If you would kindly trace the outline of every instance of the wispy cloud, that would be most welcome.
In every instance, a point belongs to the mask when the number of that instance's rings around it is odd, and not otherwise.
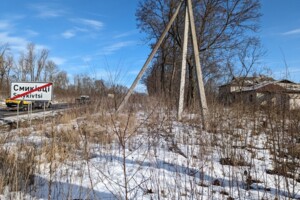
[[[0,30],[6,30],[10,28],[11,27],[11,23],[8,21],[4,20],[0,20]]]
[[[89,33],[91,37],[92,35],[92,34],[95,30],[97,31],[101,29],[104,26],[102,22],[100,21],[89,19],[79,18],[73,19],[75,18],[71,19],[70,20],[78,25],[61,33],[61,36],[66,39],[69,39],[74,37],[79,33]]]
[[[78,18],[76,19],[72,19],[72,21],[88,27],[97,30],[101,29],[104,25],[103,22],[97,20],[89,19],[82,18]]]
[[[69,39],[74,37],[78,34],[76,33],[83,32],[89,32],[89,30],[87,29],[76,27],[73,28],[65,31],[61,34],[65,39]]]
[[[68,30],[66,31],[61,34],[64,38],[69,39],[75,36],[76,34],[74,30]]]
[[[295,35],[300,34],[300,28],[298,29],[291,30],[283,33],[281,34],[285,35]]]
[[[53,61],[55,64],[59,65],[63,65],[66,61],[66,59],[59,57],[50,57],[49,59]]]
[[[88,63],[93,60],[99,58],[99,56],[104,56],[111,55],[118,51],[122,49],[133,45],[136,44],[136,41],[123,41],[119,42],[113,43],[109,45],[103,47],[97,51],[95,53],[83,56],[79,56],[81,57],[80,58],[83,62]],[[79,57],[76,57],[76,59],[79,58]]]
[[[28,29],[29,30],[25,30],[26,34],[30,37],[34,37],[39,35],[39,33],[35,31]]]
[[[40,50],[46,49],[51,51],[51,48],[49,46],[41,44],[35,44],[35,47],[37,51],[42,51]],[[27,44],[28,44],[28,43],[27,42]],[[27,46],[27,45],[26,44],[26,46]]]
[[[4,41],[9,44],[10,47],[16,50],[21,51],[19,50],[24,50],[26,46],[29,42],[29,41],[21,37],[13,36],[12,36],[7,32],[0,32],[0,41]]]
[[[125,32],[120,34],[115,35],[114,38],[116,38],[116,39],[130,36],[135,34],[138,32],[136,30],[132,30],[132,31]]]
[[[82,72],[86,69],[89,68],[89,65],[85,64],[76,64],[68,63],[68,65],[64,68],[68,70],[68,75],[78,75],[78,72]]]
[[[92,59],[92,57],[90,56],[85,56],[81,59],[85,62],[86,62],[86,63],[91,61]]]
[[[37,12],[37,16],[41,18],[51,18],[58,17],[62,16],[66,14],[66,12],[65,10],[60,8],[55,4],[44,3],[40,3],[38,4],[31,4],[29,7]]]
[[[300,69],[296,68],[292,68],[288,71],[291,73],[300,73]]]
[[[25,38],[17,36],[14,36],[7,32],[0,32],[0,41],[5,41],[5,43],[7,43],[12,51],[16,52],[14,53],[25,51],[28,44],[32,42],[30,41]],[[48,46],[40,44],[35,44],[35,48],[38,52],[39,51],[43,49],[50,49]]]
[[[13,51],[18,52],[23,51],[27,48],[26,47],[31,41],[26,38],[29,37],[33,37],[39,35],[39,33],[30,29],[29,29],[18,31],[15,26],[15,21],[21,19],[25,17],[20,15],[18,16],[12,17],[11,19],[7,20],[0,20],[0,43],[3,42],[7,43],[12,50]],[[36,44],[35,46],[37,50],[48,48],[44,45]]]
[[[100,54],[104,55],[108,55],[113,53],[121,49],[134,44],[134,42],[132,41],[122,41],[124,42],[119,42],[115,43],[103,48],[100,53]]]

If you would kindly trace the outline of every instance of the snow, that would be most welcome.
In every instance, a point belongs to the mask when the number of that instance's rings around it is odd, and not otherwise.
[[[294,191],[294,198],[300,198],[300,183],[284,176],[267,174],[266,171],[274,167],[273,157],[268,147],[268,135],[264,132],[257,134],[252,134],[251,130],[244,127],[234,129],[234,133],[219,132],[213,133],[202,131],[199,124],[179,122],[162,114],[152,117],[142,112],[133,114],[124,124],[124,119],[128,119],[128,115],[118,118],[114,118],[110,115],[102,116],[92,121],[92,116],[76,119],[66,124],[57,124],[54,128],[50,122],[46,122],[44,129],[40,130],[34,126],[16,129],[6,133],[6,142],[2,144],[2,148],[21,154],[17,145],[30,145],[41,154],[36,155],[37,163],[34,173],[34,182],[24,191],[13,192],[6,189],[0,197],[2,199],[126,199],[126,194],[129,199],[224,199],[236,199],[288,199],[288,191]],[[86,127],[91,125],[94,129],[96,136],[106,130],[106,137],[113,137],[112,142],[98,141],[87,139]],[[228,157],[233,157],[246,164],[237,166],[221,165],[220,160]],[[76,134],[70,141],[62,136],[66,133],[72,134]],[[56,138],[50,135],[51,131],[56,133]],[[47,116],[57,116],[52,111]],[[249,174],[251,174],[251,179],[249,184]],[[113,120],[113,126],[109,126]],[[129,123],[131,127],[126,127]]]

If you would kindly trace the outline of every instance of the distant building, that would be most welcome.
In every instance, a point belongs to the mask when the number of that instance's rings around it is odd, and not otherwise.
[[[219,98],[222,103],[229,105],[238,102],[242,102],[250,105],[254,104],[262,106],[272,105],[281,106],[291,110],[296,109],[300,109],[300,84],[287,80],[282,80],[278,81],[266,76],[259,76],[255,77],[235,77],[228,83],[219,87]]]

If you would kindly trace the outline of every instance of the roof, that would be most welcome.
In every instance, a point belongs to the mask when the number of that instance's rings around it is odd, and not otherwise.
[[[277,85],[273,83],[271,83],[266,85],[265,85],[256,89],[257,92],[267,92],[276,93],[287,92],[287,89],[281,86]]]
[[[264,76],[260,75],[262,76],[254,77],[233,77],[231,81],[227,84],[221,86],[219,87],[234,86],[239,88],[239,89],[231,92],[248,92],[252,91],[261,92],[282,93],[295,93],[300,94],[300,84],[295,83],[286,79],[281,79],[283,80],[278,81],[270,77]]]
[[[284,87],[278,84],[278,83],[282,83],[279,81],[274,81],[270,82],[264,82],[253,86],[243,87],[238,91],[235,92],[249,92],[251,91],[262,92],[281,93],[300,93],[300,89],[293,89]]]
[[[287,83],[296,84],[296,83],[286,79],[283,79],[278,82],[283,83]]]
[[[257,84],[275,81],[273,78],[262,75],[258,76],[250,77],[233,77],[231,81],[228,83],[221,86],[220,87],[229,85],[236,86],[253,86]]]

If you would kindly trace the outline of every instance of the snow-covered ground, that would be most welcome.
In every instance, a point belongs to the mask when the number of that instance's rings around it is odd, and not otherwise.
[[[45,124],[37,124],[2,133],[1,146],[8,152],[15,154],[16,158],[21,159],[33,154],[34,169],[29,179],[30,183],[20,191],[10,191],[8,187],[4,187],[1,199],[145,199],[300,199],[299,164],[295,170],[294,177],[288,177],[281,174],[267,173],[274,168],[274,156],[270,150],[270,138],[267,132],[254,133],[249,123],[241,127],[229,128],[230,124],[220,131],[220,124],[217,131],[202,131],[198,118],[187,116],[185,122],[178,122],[171,117],[161,113],[149,114],[140,112],[132,114],[121,114],[117,116],[106,114],[99,114],[83,116],[66,123],[62,114],[48,113],[56,117],[48,118]]]

